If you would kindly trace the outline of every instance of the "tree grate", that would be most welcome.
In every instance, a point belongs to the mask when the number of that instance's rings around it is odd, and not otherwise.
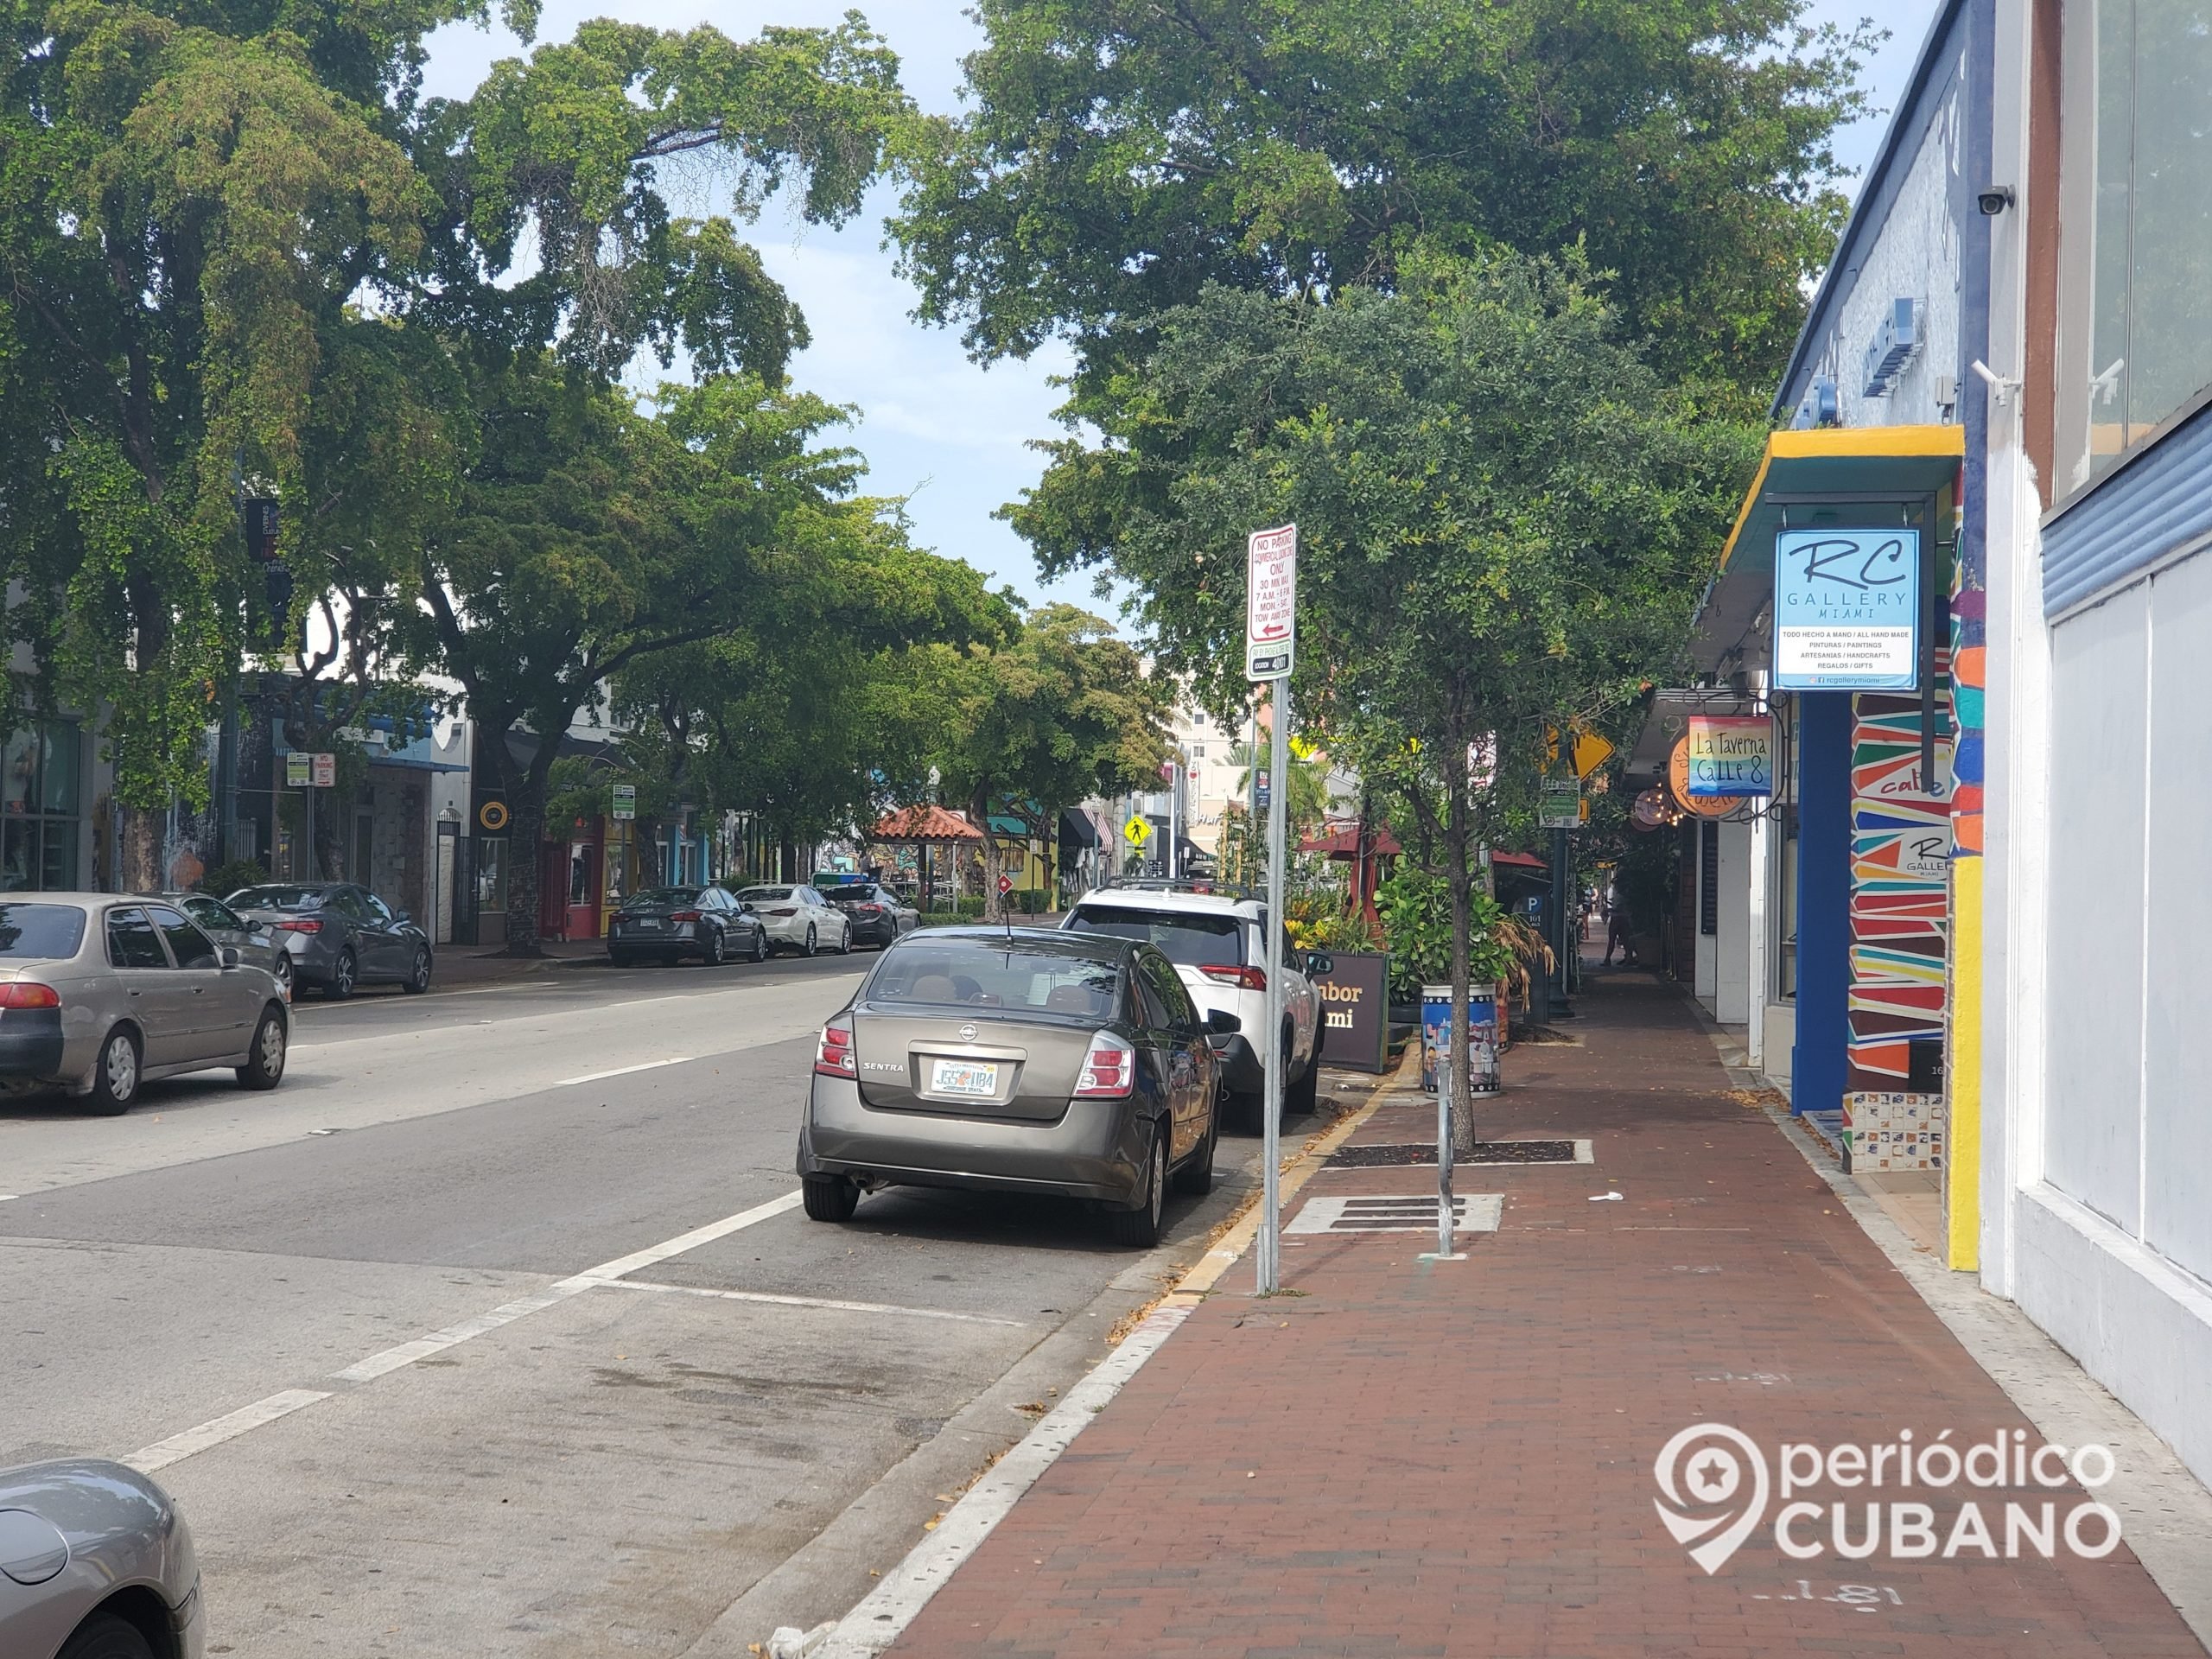
[[[1478,1143],[1471,1154],[1454,1154],[1454,1166],[1471,1165],[1590,1163],[1593,1160],[1589,1140],[1527,1140]],[[1348,1146],[1338,1149],[1327,1159],[1325,1167],[1359,1168],[1435,1166],[1438,1152],[1433,1143],[1385,1143]]]

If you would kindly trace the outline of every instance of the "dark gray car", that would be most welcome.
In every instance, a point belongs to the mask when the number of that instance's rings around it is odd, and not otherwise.
[[[919,912],[904,903],[892,890],[877,883],[864,881],[825,882],[818,880],[816,885],[822,896],[846,913],[851,924],[850,944],[874,944],[886,948],[919,926]]]
[[[735,957],[760,963],[767,956],[766,931],[762,919],[718,885],[643,888],[626,899],[611,919],[607,940],[609,958],[619,968],[646,957],[672,962],[686,956],[696,956],[703,965],[713,966]]]
[[[288,988],[291,982],[292,964],[289,952],[279,943],[280,937],[270,925],[242,918],[219,899],[196,891],[142,895],[165,902],[181,911],[220,946],[236,948],[242,962],[266,969]]]
[[[397,983],[413,995],[428,991],[434,957],[429,937],[404,911],[395,911],[366,888],[346,882],[266,883],[230,894],[226,905],[239,918],[269,927],[290,960],[293,984],[315,987],[327,998],[343,1000],[365,983]]]
[[[206,1625],[198,1564],[190,1530],[176,1505],[152,1479],[121,1465],[96,1459],[67,1459],[0,1471],[0,1654],[10,1659],[202,1659]]]
[[[1236,1029],[1232,1014],[1205,1022],[1166,957],[1142,942],[1035,929],[939,928],[912,932],[886,950],[847,1007],[823,1027],[798,1152],[805,1209],[815,1220],[848,1220],[863,1192],[899,1185],[1055,1194],[1091,1200],[1108,1209],[1117,1242],[1144,1248],[1157,1242],[1167,1186],[1198,1195],[1211,1190],[1219,1072],[1211,1039]]]

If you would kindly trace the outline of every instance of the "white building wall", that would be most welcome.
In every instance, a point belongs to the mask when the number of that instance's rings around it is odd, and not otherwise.
[[[1717,900],[1718,907],[1713,1012],[1718,1022],[1738,1027],[1748,1023],[1750,1006],[1751,825],[1725,821],[1719,825]]]

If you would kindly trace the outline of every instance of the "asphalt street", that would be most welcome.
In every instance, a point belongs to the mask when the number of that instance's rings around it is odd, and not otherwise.
[[[1146,1256],[1111,1247],[1102,1219],[1070,1205],[913,1192],[874,1195],[844,1227],[810,1224],[798,1208],[792,1154],[815,1030],[869,965],[864,956],[716,969],[580,969],[442,995],[299,1004],[289,1077],[273,1096],[245,1093],[224,1073],[152,1086],[126,1118],[86,1118],[60,1098],[0,1104],[0,1464],[90,1452],[151,1467],[185,1505],[200,1546],[215,1653],[243,1655],[741,1655],[775,1626],[841,1614],[903,1554],[957,1491],[1104,1352],[1115,1321],[1154,1296],[1256,1179],[1253,1139],[1224,1139],[1216,1194],[1173,1205],[1170,1243]]]

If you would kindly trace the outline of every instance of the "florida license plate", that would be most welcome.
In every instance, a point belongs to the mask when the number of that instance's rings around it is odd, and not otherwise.
[[[997,1065],[937,1058],[932,1064],[931,1077],[931,1091],[941,1094],[971,1096],[990,1096],[997,1092]]]
[[[662,926],[661,921],[656,918],[638,918],[633,925],[641,931],[659,931]]]

